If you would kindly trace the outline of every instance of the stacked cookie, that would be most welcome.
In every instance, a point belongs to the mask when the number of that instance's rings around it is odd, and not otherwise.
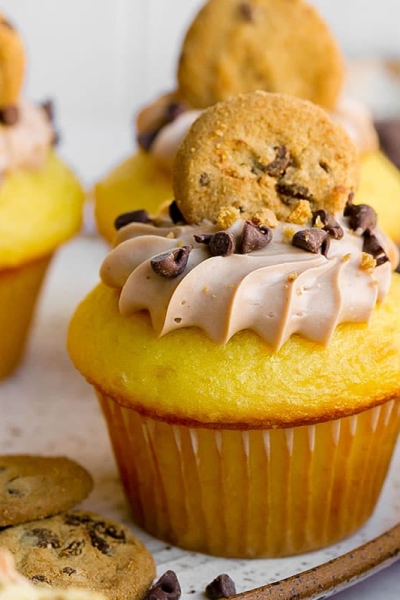
[[[92,478],[86,470],[75,462],[63,457],[49,457],[22,455],[0,457],[0,547],[12,553],[18,572],[36,584],[49,588],[80,588],[100,593],[113,600],[142,597],[153,580],[155,573],[154,561],[149,551],[133,535],[125,526],[91,512],[71,509],[89,494],[93,485]]]

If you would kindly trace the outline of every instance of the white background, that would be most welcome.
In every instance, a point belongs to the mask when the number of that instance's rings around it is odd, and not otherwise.
[[[62,135],[62,152],[89,184],[113,164],[132,150],[134,142],[133,117],[138,108],[159,93],[174,86],[176,63],[185,29],[202,3],[196,0],[3,0],[1,8],[18,26],[24,37],[29,54],[29,69],[25,92],[32,99],[39,100],[50,97],[56,100],[58,120]],[[400,0],[313,0],[315,4],[326,18],[347,56],[400,56]]]

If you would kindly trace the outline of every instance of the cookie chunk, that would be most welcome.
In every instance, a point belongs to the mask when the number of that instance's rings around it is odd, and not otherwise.
[[[73,507],[85,498],[90,492],[93,486],[92,478],[84,468],[75,462],[65,457],[49,457],[30,455],[5,455],[0,457],[0,527],[18,524],[49,516]]]
[[[8,550],[13,554],[18,572],[39,586],[67,588],[81,588],[101,593],[112,600],[139,599],[145,594],[155,575],[155,568],[152,555],[134,535],[123,525],[94,513],[85,511],[69,511],[55,516],[5,529],[0,534],[0,546]]]
[[[341,53],[330,31],[315,9],[302,0],[209,0],[200,11],[188,31],[184,41],[177,73],[180,92],[183,98],[196,108],[205,108],[239,93],[245,93],[260,89],[272,92],[286,93],[307,99],[327,108],[334,108],[342,87],[344,70]]]
[[[174,168],[173,185],[177,205],[187,223],[198,223],[205,219],[215,222],[221,207],[233,206],[238,209],[243,218],[251,219],[254,214],[265,208],[272,210],[280,220],[286,221],[301,200],[309,202],[311,210],[324,209],[331,213],[342,211],[349,196],[357,187],[359,175],[359,162],[356,149],[343,129],[332,122],[324,110],[310,102],[290,96],[259,91],[229,99],[206,110],[193,125],[178,152]]]

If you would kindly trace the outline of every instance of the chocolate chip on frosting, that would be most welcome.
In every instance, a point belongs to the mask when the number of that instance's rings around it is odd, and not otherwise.
[[[344,209],[344,216],[349,218],[349,225],[352,230],[360,234],[375,228],[377,223],[377,215],[375,211],[371,206],[364,204],[354,205],[350,197]]]
[[[161,254],[151,259],[150,263],[153,270],[156,274],[166,278],[173,278],[178,276],[183,273],[187,265],[189,255],[192,249],[192,246],[187,245],[180,248],[173,249],[169,252]]]
[[[179,600],[181,593],[181,588],[175,572],[171,570],[167,570],[147,592],[143,600]]]
[[[174,224],[181,222],[184,222],[184,218],[175,200],[173,200],[169,206],[169,215]]]
[[[222,598],[227,598],[231,596],[236,594],[236,588],[234,583],[230,576],[226,574],[222,574],[217,577],[209,584],[206,586],[205,593],[206,597],[210,600],[219,600]]]
[[[343,237],[344,233],[342,228],[331,213],[323,209],[313,212],[312,225],[319,227],[326,232],[335,239],[340,239]]]
[[[248,221],[247,220],[244,224],[238,252],[245,254],[265,248],[269,244],[272,239],[272,230],[265,226],[258,226]]]
[[[376,236],[371,231],[366,230],[363,235],[364,242],[363,243],[363,252],[370,254],[374,258],[376,262],[376,266],[380,266],[389,260],[389,258],[380,244]]]
[[[296,232],[292,239],[292,245],[315,254],[320,253],[326,257],[330,243],[330,239],[327,232],[321,229],[315,228],[311,228]]]
[[[118,230],[127,225],[131,223],[146,223],[150,221],[149,215],[146,210],[136,210],[134,211],[127,212],[120,215],[115,219],[114,224],[115,229]]]
[[[214,234],[209,241],[208,245],[211,253],[214,256],[228,256],[234,253],[236,245],[236,242],[234,237],[230,232],[221,231]]]
[[[19,118],[19,111],[17,105],[10,105],[0,109],[0,123],[7,126],[13,126],[18,122]]]
[[[196,242],[202,244],[206,244],[208,245],[210,241],[213,236],[212,234],[196,234],[193,236]]]

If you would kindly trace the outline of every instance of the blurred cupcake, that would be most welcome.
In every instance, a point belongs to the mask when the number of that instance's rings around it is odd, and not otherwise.
[[[352,203],[358,180],[358,155],[348,136],[319,107],[294,97],[256,92],[218,104],[204,112],[190,130],[177,155],[174,177],[175,203],[158,218],[137,214],[137,220],[120,228],[113,249],[101,268],[102,283],[80,304],[70,325],[68,347],[73,363],[95,388],[105,417],[122,478],[135,520],[152,534],[187,549],[232,557],[281,556],[304,552],[332,544],[357,530],[374,510],[399,432],[400,308],[400,278],[391,272],[399,261],[395,245],[376,225],[376,213],[369,207]]]
[[[201,9],[186,33],[177,70],[177,90],[170,94],[165,94],[142,110],[136,120],[138,151],[97,183],[95,190],[95,207],[98,230],[111,243],[115,235],[114,220],[119,214],[144,207],[153,214],[162,201],[172,198],[171,174],[175,154],[189,127],[203,109],[236,94],[258,90],[292,94],[309,100],[329,110],[333,117],[344,125],[357,144],[361,157],[361,181],[357,201],[370,204],[379,212],[381,227],[400,243],[400,176],[380,151],[371,115],[362,103],[341,98],[345,76],[344,60],[333,36],[316,10],[302,0],[289,2],[283,0],[209,0]]]
[[[0,15],[0,77],[1,81],[0,102],[0,329],[0,380],[12,372],[21,358],[38,294],[49,263],[54,252],[60,244],[72,236],[80,227],[83,192],[76,178],[67,166],[58,158],[53,149],[55,134],[52,123],[51,104],[35,105],[21,95],[25,69],[25,55],[23,45],[17,30],[4,16]]]

